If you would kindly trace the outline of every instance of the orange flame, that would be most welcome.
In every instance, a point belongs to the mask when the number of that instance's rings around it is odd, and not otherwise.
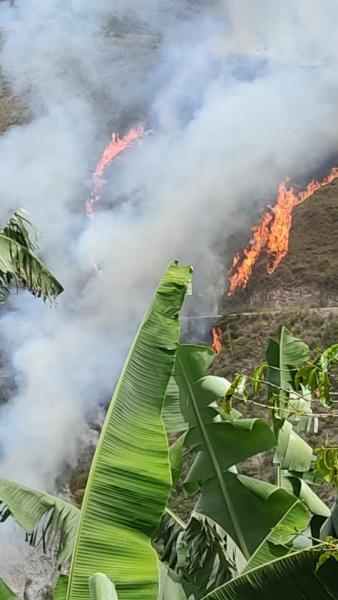
[[[211,349],[217,354],[221,353],[222,345],[222,330],[219,328],[213,328],[211,333],[212,337],[212,342],[210,345]]]
[[[289,179],[284,180],[279,186],[276,201],[273,206],[269,206],[263,213],[261,222],[253,227],[251,240],[243,252],[243,256],[236,255],[233,259],[229,272],[230,283],[228,295],[233,295],[240,289],[244,289],[247,285],[252,273],[255,264],[261,252],[265,247],[268,260],[266,270],[269,275],[276,269],[288,251],[290,230],[292,223],[292,213],[295,206],[306,200],[321,188],[326,186],[338,177],[338,168],[334,167],[326,177],[320,181],[312,180],[302,192],[296,192],[293,187],[288,187]]]
[[[140,137],[144,135],[144,127],[142,123],[135,128],[131,129],[126,135],[121,138],[113,131],[111,140],[103,152],[92,176],[93,186],[93,190],[91,196],[86,202],[85,208],[87,217],[94,217],[96,204],[100,201],[100,189],[106,182],[103,177],[105,171],[112,163],[116,157],[126,149],[137,141]]]

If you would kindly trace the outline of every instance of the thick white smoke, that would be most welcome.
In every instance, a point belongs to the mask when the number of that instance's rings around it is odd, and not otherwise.
[[[16,391],[0,412],[0,475],[51,490],[65,463],[75,464],[87,434],[87,421],[98,405],[108,399],[131,338],[156,282],[168,261],[177,257],[194,265],[198,284],[206,292],[225,270],[222,245],[235,224],[249,220],[247,214],[253,204],[270,201],[279,180],[289,173],[299,175],[311,172],[338,148],[338,134],[335,128],[338,94],[338,43],[331,30],[338,14],[336,1],[286,0],[281,6],[273,0],[221,0],[209,3],[179,0],[152,0],[147,2],[71,0],[16,0],[14,8],[5,2],[0,4],[2,72],[16,94],[28,105],[30,123],[11,129],[0,138],[1,218],[5,219],[9,211],[23,205],[42,232],[41,252],[66,288],[54,310],[23,294],[12,298],[0,321],[1,345],[9,354],[16,380]],[[142,119],[152,132],[120,158],[110,171],[97,216],[91,221],[84,217],[84,203],[90,192],[90,174],[112,130],[132,126]],[[101,276],[93,270],[93,259],[102,267]]]

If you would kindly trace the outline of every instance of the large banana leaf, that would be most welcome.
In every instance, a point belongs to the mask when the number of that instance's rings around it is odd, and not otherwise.
[[[298,552],[265,564],[234,579],[205,596],[205,600],[271,600],[271,597],[275,600],[301,600],[338,600],[338,563],[334,558],[330,558],[323,566],[316,571],[321,551],[315,549]]]
[[[41,491],[35,490],[4,479],[0,479],[0,522],[4,522],[8,517],[12,517],[29,535],[29,540],[32,545],[43,543],[44,548],[53,547],[56,551],[59,564],[65,563],[71,557],[79,518],[79,510],[67,502]]]
[[[3,580],[4,579],[0,578],[0,600],[19,600],[18,596],[11,590]]]
[[[160,283],[151,306],[147,312],[133,343],[111,402],[92,464],[81,512],[78,534],[74,550],[67,595],[67,600],[90,600],[88,578],[101,570],[114,582],[120,600],[155,600],[158,592],[158,571],[157,556],[150,543],[150,538],[163,513],[171,485],[167,441],[161,415],[165,392],[173,369],[177,344],[179,340],[179,312],[188,286],[191,280],[191,269],[174,263],[169,266]]]
[[[259,548],[260,554],[255,558],[259,562],[265,560],[266,555],[274,557],[286,554],[290,550],[286,545],[291,543],[296,534],[301,532],[309,525],[311,514],[300,500],[284,490],[266,482],[242,475],[238,475],[228,471],[223,474],[223,482],[226,493],[225,501],[219,491],[219,485],[215,477],[204,483],[201,496],[195,510],[207,515],[221,525],[226,532],[234,539],[248,560]],[[272,529],[278,525],[278,536]]]
[[[210,359],[210,350],[205,347],[183,345],[178,348],[176,359],[175,375],[180,391],[182,413],[190,428],[185,443],[198,453],[187,478],[187,485],[201,484],[201,494],[195,510],[208,516],[221,526],[237,544],[247,560],[269,535],[276,524],[282,524],[284,517],[288,523],[291,515],[295,531],[301,531],[308,525],[311,515],[302,502],[293,495],[273,485],[228,471],[229,468],[250,457],[275,446],[276,438],[266,423],[259,419],[230,419],[224,422],[220,418],[216,401],[226,393],[230,383],[221,378],[204,376]],[[282,545],[290,542],[290,534],[280,529],[277,547],[276,535],[271,540],[273,555],[278,555],[287,551]]]

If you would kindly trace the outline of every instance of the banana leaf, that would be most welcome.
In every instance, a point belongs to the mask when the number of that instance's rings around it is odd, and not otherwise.
[[[24,287],[34,295],[44,299],[51,298],[56,298],[63,290],[63,288],[56,278],[40,260],[26,246],[19,243],[13,238],[0,233],[0,283],[3,300],[9,290],[9,286],[13,279],[19,286]]]
[[[90,578],[89,582],[90,592],[90,596],[91,600],[118,600],[118,598],[115,587],[108,577],[101,573],[98,573]]]
[[[4,579],[0,578],[0,600],[19,600],[18,596],[11,590],[3,580]]]
[[[338,538],[338,500],[336,500],[334,505],[327,519],[322,526],[320,533],[320,539],[324,539],[329,536],[336,538]]]
[[[205,600],[271,600],[272,596],[274,600],[301,600],[338,600],[338,562],[333,558],[328,559],[323,566],[318,569],[321,553],[320,548],[302,551],[277,559],[245,573],[222,586],[205,596]]]
[[[0,233],[10,238],[26,248],[34,252],[37,248],[37,232],[29,220],[26,211],[23,209],[18,209],[13,213],[8,221],[0,231]],[[32,233],[34,237],[34,241],[30,238]]]
[[[248,560],[253,554],[257,562],[265,561],[266,556],[273,557],[285,554],[290,551],[288,546],[294,537],[303,531],[309,525],[311,514],[300,500],[277,486],[246,476],[228,472],[223,473],[223,483],[226,493],[224,498],[219,492],[220,487],[216,478],[211,478],[204,483],[201,496],[196,506],[196,510],[208,516],[221,525],[237,544]],[[273,530],[278,526],[278,536]]]
[[[187,600],[187,597],[179,581],[179,579],[171,569],[166,565],[159,561],[160,581],[160,586],[158,595],[157,600]]]
[[[188,429],[188,425],[185,421],[182,414],[180,403],[178,387],[173,374],[169,381],[166,393],[162,416],[167,433],[172,434],[180,433],[185,431]]]
[[[53,600],[64,600],[66,599],[68,584],[68,575],[63,574],[58,577],[56,585],[53,592]]]
[[[175,442],[170,446],[169,451],[169,458],[171,470],[172,478],[172,485],[173,489],[175,489],[179,480],[183,466],[184,462],[184,452],[185,434],[183,434],[177,438]]]
[[[294,431],[290,422],[285,421],[281,429],[279,430],[278,441],[274,458],[274,464],[278,464],[283,469],[298,472],[305,472],[310,470],[313,455],[312,448]]]
[[[201,495],[196,506],[196,511],[206,515],[220,525],[239,547],[247,560],[269,536],[274,526],[292,518],[294,529],[294,536],[308,526],[311,515],[305,506],[298,498],[282,489],[267,483],[229,471],[229,468],[252,456],[275,447],[276,439],[266,422],[259,419],[229,419],[222,422],[216,402],[226,394],[230,384],[222,378],[205,376],[205,370],[208,366],[210,357],[208,348],[188,345],[180,345],[176,358],[175,375],[180,391],[180,399],[183,416],[189,424],[189,430],[186,436],[186,445],[198,453],[185,482],[189,489],[197,484],[201,486]],[[271,552],[273,556],[289,551],[282,546],[288,543],[292,537],[285,529],[278,532],[278,540],[275,534],[270,538]]]
[[[270,338],[266,353],[268,368],[268,396],[271,403],[280,408],[279,414],[273,411],[273,419],[277,431],[283,422],[283,409],[285,409],[288,403],[289,393],[292,389],[292,385],[296,372],[296,368],[310,357],[309,348],[304,342],[292,335],[290,331],[283,326],[280,330],[278,340]]]
[[[159,580],[157,555],[150,542],[151,536],[159,522],[167,501],[171,485],[167,440],[161,416],[165,393],[173,368],[179,336],[179,312],[191,279],[191,268],[172,263],[166,271],[156,291],[152,305],[147,312],[133,343],[112,399],[97,447],[90,472],[82,507],[79,528],[74,550],[66,600],[90,600],[88,579],[102,570],[115,585],[120,600],[156,600]]]
[[[321,516],[323,520],[330,517],[330,510],[325,503],[321,500],[304,480],[292,474],[288,473],[283,475],[282,480],[282,486],[289,492],[300,498],[309,509],[313,515]]]
[[[224,531],[214,521],[194,511],[186,524],[174,513],[168,508],[154,537],[154,542],[159,551],[161,560],[167,564],[172,572],[177,574],[188,597],[198,600],[208,592],[236,575],[245,562],[238,550],[231,542]]]
[[[10,516],[28,535],[28,539],[31,545],[42,544],[44,549],[53,548],[56,552],[57,559],[60,565],[68,561],[72,553],[79,517],[79,509],[66,502],[49,494],[0,478],[0,522],[5,522]]]
[[[300,535],[307,530],[311,521],[311,513],[302,501],[288,493],[288,498],[282,496],[282,490],[278,487],[276,492],[272,492],[271,497],[270,505],[272,505],[273,499],[277,502],[276,509],[276,513],[278,510],[278,502],[284,503],[287,499],[293,498],[293,500],[286,510],[281,511],[281,515],[279,519],[267,534],[250,558],[244,570],[246,572],[279,557],[289,554],[295,551],[295,544]],[[310,540],[306,540],[308,545],[312,545]]]

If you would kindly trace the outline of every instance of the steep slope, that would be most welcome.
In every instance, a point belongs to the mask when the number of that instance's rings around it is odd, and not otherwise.
[[[242,308],[247,307],[251,309],[259,308],[313,307],[338,306],[338,182],[334,181],[303,203],[294,209],[292,226],[288,253],[277,269],[271,275],[267,274],[265,269],[266,261],[264,256],[260,257],[246,290],[238,293],[234,297],[225,299],[224,309],[235,307]]]

